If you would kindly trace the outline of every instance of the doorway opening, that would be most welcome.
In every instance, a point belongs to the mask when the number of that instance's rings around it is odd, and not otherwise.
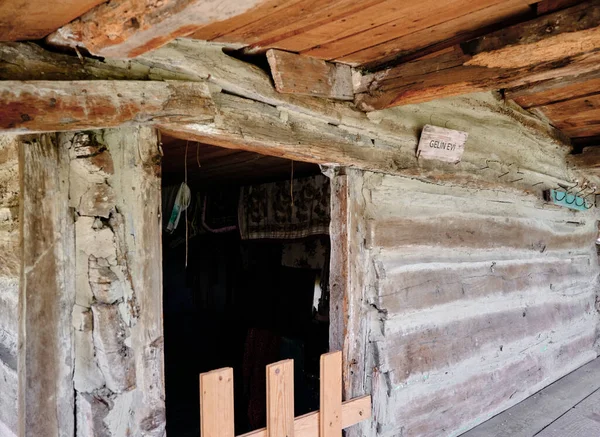
[[[234,368],[235,430],[236,435],[266,426],[266,365],[284,359],[294,359],[295,417],[319,409],[319,356],[329,350],[329,322],[330,196],[329,179],[322,174],[318,165],[163,137],[163,291],[167,433],[172,437],[198,436],[200,432],[198,374],[223,367]],[[186,177],[189,190],[181,187]]]

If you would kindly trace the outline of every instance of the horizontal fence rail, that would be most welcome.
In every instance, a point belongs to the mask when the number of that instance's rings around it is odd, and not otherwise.
[[[371,399],[369,395],[342,402],[342,352],[333,352],[321,355],[320,368],[320,410],[294,418],[294,401],[293,360],[285,360],[266,366],[267,384],[267,427],[244,434],[238,437],[341,437],[343,429],[370,418],[371,414]],[[201,437],[235,437],[234,424],[234,409],[233,368],[224,368],[200,374],[200,401]]]

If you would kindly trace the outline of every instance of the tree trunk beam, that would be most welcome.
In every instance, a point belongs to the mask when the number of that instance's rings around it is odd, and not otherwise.
[[[195,123],[210,122],[214,117],[214,106],[207,85],[203,83],[168,82],[104,81],[66,81],[62,82],[42,81],[0,81],[0,128],[5,132],[51,132],[106,128],[128,124],[152,124],[162,121],[191,121]]]
[[[352,72],[350,66],[328,62],[318,59],[278,50],[272,49],[267,51],[267,57],[277,92],[284,93],[307,95],[342,100],[353,100],[354,94],[352,83]]]
[[[98,6],[74,21],[62,27],[47,38],[49,43],[60,46],[83,47],[95,55],[120,59],[129,59],[161,46],[177,37],[189,34],[208,24],[219,22],[243,13],[259,4],[264,0],[166,0],[155,2],[150,6],[149,2],[141,0],[114,0]]]
[[[356,102],[360,108],[367,111],[442,98],[450,96],[502,88],[511,88],[565,76],[572,76],[597,71],[600,60],[600,0],[593,0],[577,6],[504,29],[463,44],[452,53],[443,53],[437,57],[419,60],[367,76],[362,80],[358,90],[362,92],[356,95]]]

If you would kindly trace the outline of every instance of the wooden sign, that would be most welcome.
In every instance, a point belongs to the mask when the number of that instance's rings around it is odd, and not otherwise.
[[[434,159],[454,163],[460,162],[464,151],[464,147],[468,136],[468,133],[430,125],[425,125],[423,129],[417,150],[417,158],[430,159]]]

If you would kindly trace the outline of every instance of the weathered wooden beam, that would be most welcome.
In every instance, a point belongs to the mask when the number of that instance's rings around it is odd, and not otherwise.
[[[263,154],[294,156],[298,159],[325,164],[336,164],[433,179],[461,174],[472,180],[490,180],[495,184],[518,179],[517,184],[537,183],[549,176],[552,185],[563,178],[560,164],[569,150],[561,133],[546,123],[491,94],[486,94],[415,106],[409,106],[368,114],[358,110],[349,102],[339,102],[328,99],[277,92],[268,73],[257,67],[223,53],[221,47],[199,41],[178,40],[126,64],[155,75],[169,67],[170,73],[189,81],[207,82],[215,100],[217,114],[213,123],[160,123],[161,127],[182,139],[205,138],[207,143],[256,151]],[[415,152],[419,133],[424,124],[430,123],[450,123],[449,127],[469,131],[469,139],[462,162],[457,166],[416,162]],[[503,162],[513,162],[512,169],[519,169],[519,175],[498,179],[486,160],[492,155]],[[491,136],[478,127],[483,123],[494,123],[496,136]],[[51,68],[47,63],[36,73],[41,77]],[[552,153],[547,152],[550,143]]]
[[[513,100],[523,108],[530,108],[549,104],[554,102],[563,101],[596,93],[600,90],[600,68],[596,71],[591,71],[590,73],[573,76],[560,77],[540,82],[533,84],[505,90],[505,98]]]
[[[583,4],[498,31],[465,43],[454,54],[454,61],[462,61],[457,65],[448,64],[450,56],[446,53],[437,58],[431,58],[392,68],[367,78],[368,91],[358,94],[355,101],[362,110],[375,110],[404,104],[421,102],[445,97],[473,92],[520,86],[562,76],[582,74],[597,70],[600,60],[600,0],[591,0]],[[440,61],[440,67],[434,67]],[[424,72],[415,74],[420,70]]]
[[[368,136],[342,129],[310,118],[284,111],[270,105],[227,94],[215,94],[214,99],[218,112],[213,124],[207,125],[192,123],[160,123],[157,127],[169,135],[178,138],[198,141],[223,147],[239,149],[295,160],[318,163],[335,163],[340,165],[353,167],[358,166],[377,171],[397,172],[401,168],[407,168],[414,165],[416,158],[413,151],[407,148],[403,150],[392,148],[386,150],[376,147]]]
[[[6,132],[45,132],[96,129],[123,125],[128,123],[147,124],[172,120],[201,122],[212,121],[214,117],[214,107],[210,93],[206,84],[198,82],[156,82],[118,81],[65,81],[61,82],[45,81],[0,81],[0,128]]]
[[[19,303],[19,360],[18,364],[19,382],[19,435],[25,437],[41,436],[56,437],[74,434],[74,397],[72,381],[73,363],[72,338],[73,324],[71,313],[75,298],[75,241],[73,215],[69,208],[69,166],[68,151],[58,146],[56,136],[46,134],[29,139],[20,146],[21,188],[21,214],[22,258]]]
[[[264,0],[164,0],[151,3],[143,0],[114,0],[98,6],[72,22],[62,27],[47,38],[48,43],[60,46],[83,47],[95,55],[123,59],[132,58],[163,45],[177,37],[189,34],[208,24],[219,22],[240,14],[260,4]]]
[[[315,96],[340,100],[353,100],[354,96],[351,67],[346,65],[333,63],[310,57],[295,54],[279,50],[269,49],[266,54],[277,92]]]
[[[145,80],[187,80],[185,76],[162,68],[149,66],[134,61],[102,60],[86,57],[80,57],[48,51],[33,43],[5,42],[0,42],[0,80],[55,80]]]

